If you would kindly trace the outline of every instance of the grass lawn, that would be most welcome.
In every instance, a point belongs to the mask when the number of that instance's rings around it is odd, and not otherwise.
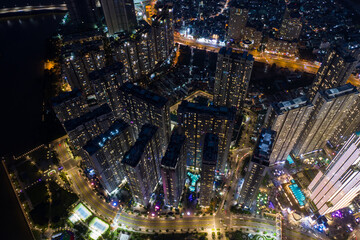
[[[60,187],[57,183],[53,182],[49,183],[50,190],[52,193],[52,201],[51,210],[52,224],[56,224],[62,220],[60,219],[66,218],[68,214],[67,209],[74,203],[78,200],[78,198],[76,194],[72,193],[69,192]]]
[[[33,206],[34,207],[35,207],[41,203],[45,202],[48,200],[48,196],[47,189],[45,185],[45,182],[39,182],[35,184],[27,189],[26,188],[26,192]]]
[[[20,180],[24,183],[26,183],[30,184],[36,181],[40,178],[41,178],[41,174],[38,171],[38,167],[32,164],[31,163],[30,161],[26,161],[16,167],[17,170],[19,175]]]
[[[60,187],[56,182],[50,181],[49,186],[51,193],[52,202],[51,205],[51,210],[50,208],[50,204],[48,200],[48,196],[46,187],[45,182],[41,182],[35,185],[27,190],[30,199],[33,204],[34,208],[30,213],[31,218],[33,219],[34,223],[40,226],[46,226],[51,218],[52,226],[60,227],[68,216],[67,209],[74,203],[78,200],[77,195],[69,192]]]

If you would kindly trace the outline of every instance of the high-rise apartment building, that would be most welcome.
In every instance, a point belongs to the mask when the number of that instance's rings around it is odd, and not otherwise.
[[[300,36],[302,28],[302,23],[300,18],[300,14],[297,12],[291,12],[287,14],[285,14],[285,15],[281,25],[279,33],[279,37],[280,39],[290,41],[297,40]]]
[[[96,2],[95,0],[65,0],[66,5],[70,15],[70,19],[72,23],[73,23],[77,26],[82,26],[87,28],[90,27],[94,28],[99,16],[99,13],[97,9]]]
[[[132,82],[141,78],[149,74],[154,70],[156,57],[155,54],[155,46],[153,34],[150,26],[146,22],[140,25],[135,31],[132,35],[126,34],[119,36],[119,39],[112,42],[112,47],[114,50],[114,57],[118,60],[116,61],[121,61],[124,65],[124,78]]]
[[[116,117],[120,116],[121,112],[121,107],[119,93],[119,89],[123,81],[122,75],[123,67],[122,63],[116,62],[109,66],[103,68],[99,70],[92,71],[89,75],[89,80],[93,90],[98,105],[103,105],[101,104],[107,103],[113,111]]]
[[[114,33],[125,32],[130,32],[136,27],[137,23],[134,4],[134,0],[101,0],[101,3],[105,18],[105,19],[109,34],[113,35]]]
[[[57,117],[61,123],[72,119],[77,118],[86,113],[89,111],[88,105],[87,105],[84,97],[79,89],[74,89],[73,91],[62,93],[60,94],[56,97],[52,99],[52,107]]]
[[[223,47],[220,50],[218,55],[216,73],[215,72],[214,95],[214,105],[219,106],[235,107],[241,110],[246,95],[249,83],[253,65],[254,59],[252,55],[245,52],[240,54],[235,52],[230,48]]]
[[[352,84],[347,84],[342,86],[321,91],[316,94],[313,101],[314,109],[311,114],[309,119],[306,123],[304,128],[297,142],[294,147],[293,152],[295,156],[313,151],[314,150],[321,149],[325,146],[326,142],[341,125],[343,120],[353,108],[354,102],[359,96],[358,90]]]
[[[230,13],[228,29],[228,38],[237,41],[241,40],[243,33],[243,31],[246,26],[247,21],[248,17],[248,10],[239,8],[231,7],[230,9]]]
[[[150,3],[151,4],[147,4],[145,7],[145,12],[147,23],[148,21],[151,25],[152,20],[152,16],[155,15],[156,15],[157,12],[155,8],[154,4]]]
[[[83,148],[87,157],[87,159],[93,167],[101,183],[108,193],[113,192],[121,183],[124,178],[123,170],[120,161],[124,156],[134,142],[132,131],[129,125],[122,120],[118,119],[103,133],[88,142]]]
[[[173,9],[171,4],[167,4],[161,6],[157,8],[157,15],[152,16],[152,29],[154,38],[156,58],[156,61],[159,62],[163,61],[167,59],[171,53],[174,47],[174,37],[173,14]]]
[[[101,69],[105,66],[105,54],[103,42],[100,40],[95,40],[95,41],[80,43],[76,43],[67,45],[62,48],[62,77],[64,81],[69,83],[72,89],[77,88],[81,90],[86,97],[88,97],[93,94],[93,91],[88,78],[89,74],[93,71]]]
[[[147,123],[158,127],[161,138],[162,157],[165,152],[171,135],[169,101],[165,98],[145,89],[128,82],[123,84],[120,88],[120,94],[123,111],[122,117],[131,125],[134,126],[135,132],[136,137],[142,126]]]
[[[354,100],[354,104],[352,106],[348,111],[342,121],[339,125],[335,130],[331,137],[330,136],[329,142],[333,147],[337,148],[343,144],[352,134],[352,133],[360,131],[360,96],[359,96]]]
[[[251,207],[256,197],[261,183],[267,171],[270,164],[270,157],[275,140],[276,132],[269,129],[262,129],[256,145],[254,151],[253,155],[248,167],[244,182],[242,186],[238,200],[239,203],[245,205],[243,206]]]
[[[219,155],[217,162],[217,170],[223,171],[227,162],[234,124],[236,112],[234,107],[229,108],[221,106],[217,107],[210,107],[197,103],[193,103],[186,101],[182,101],[178,108],[178,122],[182,132],[187,136],[187,166],[196,168],[200,168],[201,166],[204,137],[206,133],[211,133],[216,134],[219,138],[219,145],[218,149]]]
[[[312,100],[317,92],[320,90],[337,87],[345,84],[350,76],[355,67],[358,61],[353,57],[347,54],[346,52],[342,51],[338,48],[334,48],[329,50],[322,63],[317,73],[309,91],[310,100]]]
[[[170,141],[165,154],[161,161],[161,174],[164,192],[165,202],[168,205],[177,206],[180,202],[181,195],[185,184],[186,176],[186,157],[185,148],[186,140],[185,135],[179,134],[175,129],[171,136]]]
[[[90,112],[87,113],[77,118],[69,120],[64,123],[64,128],[68,135],[73,147],[77,150],[81,149],[87,142],[99,135],[103,133],[112,125],[115,120],[115,117],[110,107],[106,103]]]
[[[207,133],[204,138],[204,144],[202,154],[201,170],[200,187],[200,205],[207,208],[210,204],[214,191],[214,184],[216,167],[218,159],[218,153],[219,139],[217,135],[209,133]]]
[[[305,125],[308,120],[313,109],[313,105],[308,99],[307,97],[303,96],[289,101],[285,101],[273,104],[272,104],[268,110],[265,121],[265,126],[272,129],[277,133],[274,141],[272,153],[270,157],[270,165],[286,160],[303,130]]]
[[[251,49],[259,49],[260,45],[261,47],[261,42],[263,38],[263,36],[262,32],[257,30],[257,29],[250,27],[245,27],[242,31],[242,41],[239,43],[242,48],[253,50]]]
[[[310,194],[310,198],[312,201],[312,206],[314,210],[319,212],[322,215],[347,207],[358,194],[360,190],[360,133],[358,132],[351,136],[338,153],[324,172],[319,171],[319,172],[308,187]]]
[[[132,195],[136,202],[146,206],[148,205],[151,195],[159,182],[160,178],[160,161],[161,157],[159,153],[160,142],[159,139],[158,128],[149,124],[145,124],[142,128],[135,143],[128,152],[126,152],[121,162],[127,179],[129,184]]]

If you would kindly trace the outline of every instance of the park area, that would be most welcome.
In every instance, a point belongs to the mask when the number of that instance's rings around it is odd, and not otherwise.
[[[31,203],[30,216],[34,224],[42,227],[46,227],[49,223],[54,228],[63,226],[64,222],[68,216],[67,209],[79,199],[76,194],[68,192],[68,191],[62,188],[56,183],[52,181],[47,182],[41,181],[26,189],[26,193]]]

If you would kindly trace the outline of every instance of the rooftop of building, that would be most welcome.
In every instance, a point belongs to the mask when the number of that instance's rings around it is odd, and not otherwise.
[[[185,138],[186,139],[185,135],[179,134],[175,132],[174,132],[171,137],[165,154],[161,162],[161,165],[168,167],[175,168],[179,159],[181,150],[185,142]]]
[[[346,45],[340,45],[340,44],[330,48],[332,49],[327,52],[330,53],[332,51],[336,52],[342,58],[343,58],[346,63],[353,63],[358,61],[355,57],[351,55],[351,50],[347,48],[346,49]]]
[[[349,83],[338,87],[325,90],[320,92],[320,93],[325,99],[329,101],[335,98],[350,94],[355,93],[353,94],[357,94],[359,93],[356,87]]]
[[[62,54],[65,56],[71,55],[82,56],[90,52],[98,52],[102,49],[103,45],[104,44],[102,40],[91,40],[93,41],[82,42],[84,43],[77,42],[67,45],[63,46],[61,49]]]
[[[145,124],[141,129],[141,130],[135,143],[125,154],[122,160],[122,163],[128,165],[132,167],[136,167],[140,161],[143,154],[147,145],[150,141],[155,135],[157,131],[158,127],[149,124]]]
[[[126,82],[120,87],[120,91],[125,92],[130,94],[155,106],[159,108],[160,108],[166,105],[168,101],[168,99],[162,96],[156,94],[150,91],[138,86],[128,82]]]
[[[98,151],[103,147],[105,146],[105,145],[108,141],[122,133],[123,131],[129,127],[129,125],[121,119],[118,119],[111,125],[107,131],[102,134],[101,134],[92,140],[91,140],[82,148],[86,151],[91,155],[95,154]]]
[[[156,15],[152,17],[152,27],[162,26],[163,22],[164,24],[168,18],[168,16],[166,15]]]
[[[185,100],[183,101],[182,101],[178,108],[178,112],[183,113],[185,113],[189,112],[201,114],[206,115],[216,116],[228,119],[229,120],[234,120],[235,118],[236,112],[236,108],[234,107],[229,108],[224,106],[205,106],[201,104],[189,102]]]
[[[131,33],[125,32],[118,33],[118,37],[114,42],[114,39],[112,39],[111,44],[115,46],[121,45],[125,42],[133,41],[135,40],[142,39],[144,33],[145,34],[150,34],[151,32],[151,27],[146,21],[142,20],[138,22],[138,26],[135,28],[135,32]]]
[[[253,55],[252,55],[245,51],[241,53],[236,52],[231,48],[223,47],[219,50],[219,54],[226,55],[226,56],[230,56],[232,58],[241,60],[241,59],[249,61],[254,61]]]
[[[92,111],[85,114],[77,118],[69,120],[64,122],[64,126],[66,131],[70,131],[85,123],[102,115],[108,114],[112,112],[110,107],[106,104],[103,104],[103,105],[97,108]]]
[[[69,34],[65,34],[63,37],[63,41],[66,45],[69,41],[71,43],[77,41],[91,41],[95,39],[99,39],[102,38],[102,32],[98,30],[89,30],[91,31],[87,31],[77,32]]]
[[[136,39],[142,38],[142,35],[145,34],[150,33],[151,31],[151,27],[146,21],[142,20],[140,22],[139,20],[138,26],[135,30],[135,33],[131,35],[131,38]]]
[[[291,18],[301,18],[301,16],[299,12],[297,11],[291,11],[289,15],[290,15]]]
[[[204,141],[203,154],[203,158],[202,162],[206,164],[209,164],[216,165],[217,160],[218,156],[218,149],[219,139],[217,135],[209,133],[208,132],[205,136]]]
[[[156,5],[157,10],[157,14],[152,17],[152,27],[154,24],[157,25],[161,24],[163,20],[166,20],[169,16],[169,12],[170,14],[173,10],[173,8],[172,3],[168,3],[164,4],[160,3]]]
[[[291,100],[285,101],[280,102],[272,104],[272,106],[278,115],[285,113],[284,112],[299,108],[306,106],[310,106],[312,105],[308,98],[306,96],[302,96]]]
[[[55,97],[51,100],[53,106],[56,106],[64,102],[74,98],[80,97],[82,93],[81,92],[79,89],[75,89],[69,92],[66,92],[62,93]]]
[[[253,162],[254,160],[256,161],[261,159],[264,165],[268,165],[268,161],[270,157],[272,150],[276,134],[276,132],[270,129],[265,129],[264,127],[261,132],[258,141],[254,150],[254,155]]]
[[[89,79],[91,80],[95,80],[101,77],[102,76],[109,74],[113,74],[120,73],[123,67],[123,64],[120,62],[116,62],[112,64],[101,69],[93,71],[89,74]]]

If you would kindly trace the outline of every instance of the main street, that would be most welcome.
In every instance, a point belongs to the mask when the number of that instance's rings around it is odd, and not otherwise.
[[[196,216],[191,212],[189,217],[186,213],[182,218],[178,215],[166,218],[158,217],[146,216],[118,211],[118,208],[113,207],[98,196],[92,189],[88,181],[79,173],[78,160],[74,159],[67,145],[65,137],[52,142],[52,146],[59,155],[60,161],[68,175],[73,191],[80,197],[81,201],[99,217],[110,223],[112,222],[122,227],[130,230],[153,231],[161,232],[172,231],[182,232],[189,231],[205,231],[210,232],[219,229],[223,234],[226,229],[238,230],[239,229],[252,233],[261,233],[266,232],[271,235],[276,232],[276,224],[274,220],[259,218],[247,215],[236,215],[232,214],[228,211],[228,207],[223,211],[220,207],[218,213],[212,216],[208,215],[204,216]],[[233,154],[236,165],[229,179],[229,185],[231,185],[231,191],[227,192],[224,200],[230,202],[236,186],[238,172],[245,157],[252,152],[250,148],[233,150]],[[291,236],[291,239],[317,239],[308,234],[286,229],[285,236]],[[223,200],[222,205],[225,205]]]
[[[255,50],[246,50],[238,48],[233,48],[234,50],[243,51],[247,51],[254,56],[255,61],[270,64],[270,65],[275,64],[279,67],[287,68],[294,71],[296,70],[302,72],[310,73],[312,74],[316,74],[320,66],[320,63],[303,60],[296,57],[290,57],[285,55],[268,53],[264,52],[259,52]],[[201,49],[206,49],[212,51],[218,52],[221,47],[217,44],[208,43],[204,42],[200,42],[195,39],[186,38],[185,36],[182,36],[178,33],[174,33],[174,41],[180,44],[198,48]],[[348,80],[348,82],[356,86],[360,86],[360,79],[355,77],[354,75],[351,75]]]
[[[183,219],[178,216],[165,219],[157,217],[154,218],[150,216],[146,217],[141,216],[137,216],[137,214],[130,214],[123,212],[119,213],[117,219],[118,224],[128,228],[139,229],[159,230],[166,231],[165,229],[181,231],[193,230],[225,228],[223,227],[234,228],[240,227],[245,228],[256,229],[269,232],[275,232],[275,222],[271,220],[261,219],[256,219],[248,216],[244,217],[239,217],[237,214],[232,217],[228,213],[225,217],[217,216],[194,216],[192,212],[190,216],[184,215]],[[52,142],[52,146],[59,155],[60,161],[68,175],[73,190],[80,198],[95,214],[109,222],[113,220],[116,215],[118,209],[113,207],[95,194],[89,183],[79,172],[78,161],[74,159],[68,148],[65,137]]]
[[[70,152],[64,137],[53,142],[53,147],[58,154],[61,163],[68,175],[73,190],[88,207],[98,215],[102,218],[104,218],[109,221],[110,221],[115,217],[117,210],[98,196],[96,194],[92,189],[89,182],[80,174],[78,164],[78,160],[75,160]]]
[[[271,234],[275,233],[276,228],[275,225],[275,221],[266,219],[259,219],[246,215],[242,216],[229,214],[224,218],[212,216],[185,216],[181,218],[178,216],[165,219],[157,217],[142,217],[125,213],[121,213],[116,222],[126,228],[132,228],[146,230],[146,229],[158,231],[160,230],[164,231],[168,230],[185,231],[193,231],[195,230],[200,231],[208,229],[225,229],[223,228],[231,229],[247,228],[250,230],[256,232],[257,230],[269,232]]]
[[[217,212],[217,216],[222,216],[226,215],[229,211],[233,197],[236,192],[237,184],[238,184],[239,170],[243,166],[244,160],[252,151],[252,148],[246,148],[242,149],[235,149],[232,153],[231,159],[233,167],[228,176],[224,189],[224,197]]]
[[[248,50],[248,52],[254,56],[255,61],[270,64],[274,64],[274,63],[280,67],[285,67],[294,70],[311,73],[316,73],[320,65],[306,60],[302,60],[297,58],[263,52],[259,52],[254,50]],[[177,43],[194,47],[197,47],[202,49],[206,48],[208,50],[215,51],[217,52],[222,47],[217,44],[208,43],[204,42],[200,42],[194,39],[190,39],[180,35],[181,34],[174,34],[174,39]],[[235,50],[244,51],[244,49],[237,48],[232,48]]]

